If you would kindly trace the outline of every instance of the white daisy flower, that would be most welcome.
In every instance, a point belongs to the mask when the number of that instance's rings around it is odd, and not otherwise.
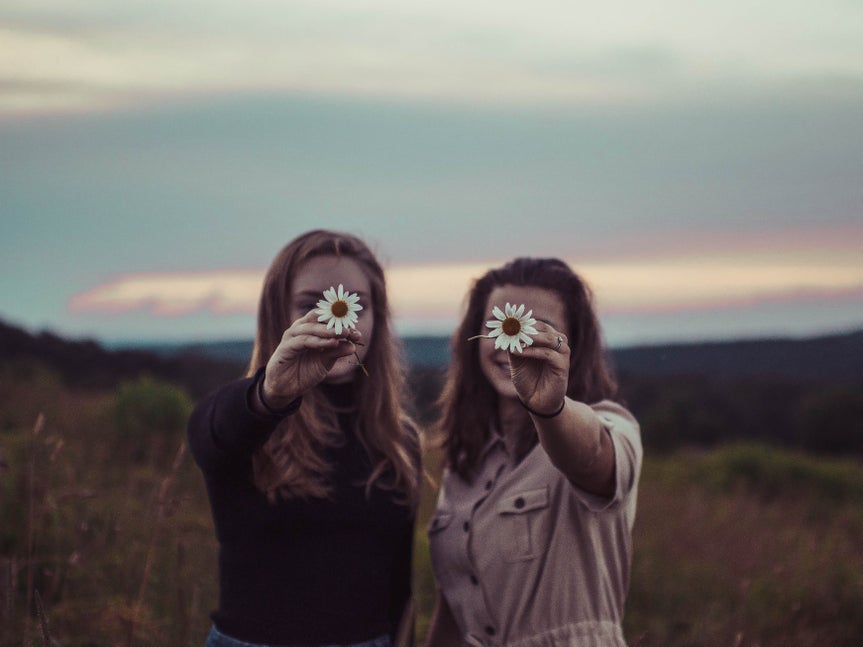
[[[323,292],[324,299],[317,302],[318,309],[314,312],[319,315],[317,321],[322,322],[327,322],[327,328],[335,328],[336,335],[341,335],[343,330],[354,328],[358,320],[356,312],[364,308],[358,303],[360,298],[356,293],[352,294],[344,290],[343,285],[339,283],[338,290],[331,287]]]
[[[532,318],[532,309],[525,314],[525,305],[514,306],[507,302],[503,312],[497,305],[493,309],[493,315],[497,318],[486,322],[487,327],[492,328],[492,332],[488,334],[488,338],[495,338],[495,348],[507,349],[511,352],[517,351],[522,352],[523,346],[532,345],[533,341],[531,336],[539,333],[534,327],[536,319]]]

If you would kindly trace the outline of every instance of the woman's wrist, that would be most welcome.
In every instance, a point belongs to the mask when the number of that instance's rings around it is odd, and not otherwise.
[[[550,413],[543,413],[535,410],[530,407],[519,397],[518,399],[522,406],[531,414],[539,418],[546,419],[551,419],[557,417],[563,410],[565,408],[566,398],[562,398],[560,405],[556,410]]]
[[[302,400],[302,396],[297,397],[283,405],[272,402],[266,397],[264,387],[266,374],[265,369],[261,368],[255,376],[255,383],[253,391],[253,396],[258,412],[274,417],[284,417],[296,411],[299,407]]]

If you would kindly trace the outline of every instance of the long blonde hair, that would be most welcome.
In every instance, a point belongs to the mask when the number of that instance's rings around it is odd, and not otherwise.
[[[357,410],[351,414],[355,432],[368,453],[373,468],[366,485],[367,495],[375,484],[383,489],[397,491],[406,503],[416,504],[420,485],[419,448],[415,426],[403,409],[403,386],[405,382],[400,343],[393,333],[382,268],[366,244],[357,237],[344,233],[314,229],[294,239],[277,254],[266,275],[259,303],[257,333],[248,369],[249,376],[265,365],[281,340],[283,333],[290,325],[292,279],[302,264],[313,256],[328,255],[351,258],[359,264],[369,280],[374,327],[364,361],[370,377],[358,376],[353,382]],[[323,455],[327,448],[336,445],[341,437],[335,411],[315,387],[304,395],[302,405],[296,413],[285,418],[253,458],[253,475],[256,486],[273,500],[279,495],[285,498],[325,498],[331,493],[330,473],[332,469]]]

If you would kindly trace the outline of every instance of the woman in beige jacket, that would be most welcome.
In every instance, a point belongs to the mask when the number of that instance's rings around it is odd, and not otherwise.
[[[588,287],[560,260],[522,258],[487,273],[472,286],[466,314],[452,342],[453,357],[442,397],[441,427],[446,466],[436,511],[429,528],[432,561],[438,585],[437,604],[428,635],[428,647],[451,647],[455,645],[530,647],[626,645],[621,626],[629,577],[632,548],[631,539],[642,453],[638,423],[622,405],[614,401],[616,386],[606,360]]]

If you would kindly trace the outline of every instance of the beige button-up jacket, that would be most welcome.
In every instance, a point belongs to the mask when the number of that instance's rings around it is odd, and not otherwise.
[[[615,449],[616,489],[612,499],[603,499],[575,488],[553,465],[539,444],[519,464],[514,464],[502,439],[494,433],[483,451],[473,479],[469,482],[446,470],[436,511],[429,527],[431,558],[438,584],[463,635],[464,644],[479,647],[617,647],[626,645],[621,628],[632,554],[631,533],[635,517],[638,480],[643,459],[638,423],[626,409],[612,401],[602,401],[592,407],[608,430]]]

